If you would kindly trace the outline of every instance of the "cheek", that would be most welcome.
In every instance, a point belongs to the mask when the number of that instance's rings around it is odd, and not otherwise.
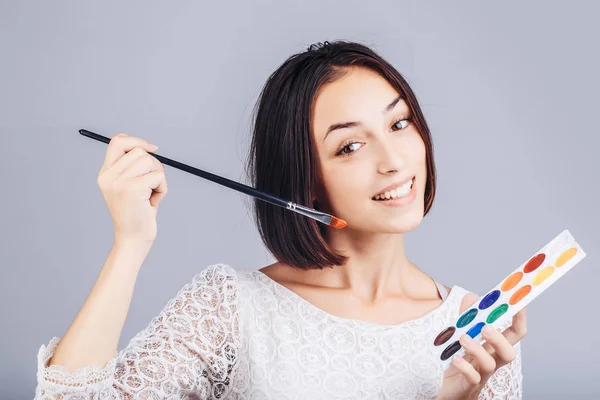
[[[365,197],[365,183],[370,181],[368,174],[369,169],[359,163],[355,163],[352,165],[341,165],[324,171],[323,180],[326,188],[329,201],[332,205],[340,205],[355,203],[357,199]]]
[[[425,158],[426,149],[425,144],[421,136],[415,128],[407,138],[405,145],[408,149],[410,149],[409,153],[414,155],[414,160],[420,160]]]
[[[418,132],[415,131],[411,136],[407,138],[403,145],[405,151],[409,156],[414,167],[418,169],[416,172],[418,174],[424,174],[426,171],[426,147],[424,142]]]
[[[427,173],[427,153],[425,144],[417,132],[417,136],[414,140],[412,144],[412,149],[414,156],[414,161],[416,169],[415,172],[420,178],[419,188],[420,190],[420,195],[423,196],[426,185]]]

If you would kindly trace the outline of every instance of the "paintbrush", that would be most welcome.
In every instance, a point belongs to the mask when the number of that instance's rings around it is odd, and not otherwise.
[[[243,193],[275,205],[314,219],[326,225],[332,226],[337,229],[342,229],[347,225],[345,221],[329,214],[318,211],[311,208],[300,205],[293,202],[284,200],[273,195],[258,190],[254,188],[240,183],[182,163],[154,153],[148,153],[164,164],[184,171]],[[79,133],[84,136],[109,144],[111,139],[93,132],[80,128]]]

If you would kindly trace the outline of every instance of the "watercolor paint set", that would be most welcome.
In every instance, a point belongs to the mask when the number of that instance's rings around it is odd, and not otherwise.
[[[521,265],[484,296],[479,298],[477,302],[460,315],[453,325],[444,329],[435,337],[433,345],[437,355],[442,361],[444,368],[449,368],[452,356],[459,354],[464,355],[464,350],[460,344],[459,340],[462,335],[466,333],[479,343],[485,342],[481,335],[481,329],[486,325],[491,325],[502,331],[512,323],[512,317],[549,287],[586,256],[584,252],[575,240],[568,230],[564,230],[528,260]]]

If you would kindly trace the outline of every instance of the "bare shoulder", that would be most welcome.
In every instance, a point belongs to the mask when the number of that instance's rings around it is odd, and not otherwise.
[[[258,270],[266,275],[271,276],[272,273],[277,271],[280,268],[281,264],[282,263],[277,262],[273,262],[275,263],[270,264],[258,269]]]
[[[286,286],[291,286],[300,284],[302,282],[301,275],[302,271],[280,262],[275,262],[271,264],[263,267],[258,270],[276,282]]]
[[[315,269],[302,269],[291,266],[284,263],[276,262],[259,269],[259,271],[263,273],[268,277],[280,285],[285,287],[306,299],[310,299],[316,296],[323,296],[323,289],[330,289],[320,283],[321,280],[318,278],[319,270]]]

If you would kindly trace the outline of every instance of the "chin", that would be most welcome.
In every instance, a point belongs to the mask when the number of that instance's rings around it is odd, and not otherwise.
[[[388,225],[391,232],[389,233],[407,233],[417,228],[421,223],[423,219],[423,212],[412,212],[405,215],[400,216],[396,219],[389,220]]]
[[[347,220],[348,226],[352,226],[361,231],[376,233],[399,234],[407,233],[417,228],[421,223],[423,219],[423,213],[422,208],[419,210],[415,210],[409,213],[398,215],[393,218],[388,218],[375,221],[372,214],[366,215],[360,219],[361,222],[354,222],[351,220]]]

